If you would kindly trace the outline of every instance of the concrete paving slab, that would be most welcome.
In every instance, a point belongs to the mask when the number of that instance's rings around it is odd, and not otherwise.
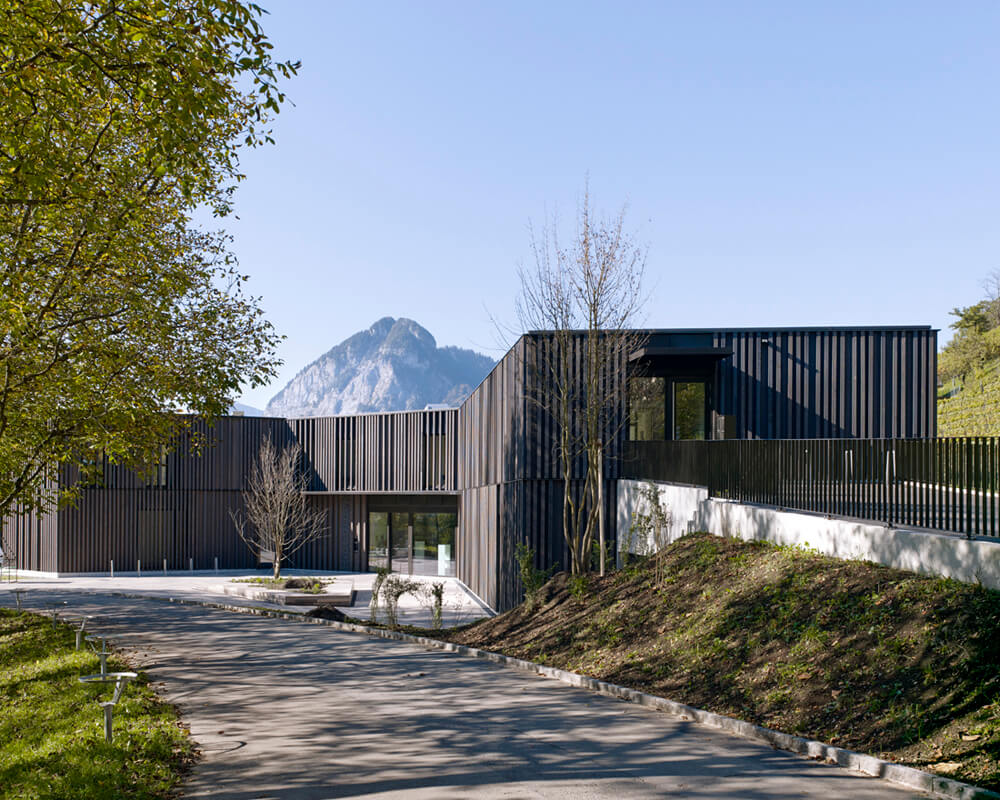
[[[76,613],[101,614],[102,632],[134,643],[167,698],[178,704],[204,754],[184,789],[186,797],[261,800],[268,798],[560,798],[851,798],[855,800],[894,800],[926,796],[716,731],[668,715],[485,662],[401,642],[371,638],[292,620],[263,618],[153,600],[39,591],[29,597],[31,606],[64,598]],[[0,603],[13,605],[13,596],[0,594]]]
[[[0,598],[7,592],[23,589],[25,599],[37,589],[105,593],[119,593],[157,598],[231,603],[245,606],[278,609],[287,606],[267,598],[268,592],[253,584],[233,582],[233,578],[270,577],[270,571],[254,572],[245,570],[201,573],[175,572],[165,574],[118,574],[114,577],[96,575],[82,576],[45,577],[31,574],[24,575],[15,582],[0,580]],[[413,580],[427,585],[436,581],[444,582],[443,624],[447,627],[463,624],[494,613],[460,581],[454,578],[434,578],[413,575]],[[328,578],[350,583],[354,590],[354,603],[350,606],[337,606],[345,614],[364,620],[369,618],[374,573],[355,573],[290,570],[283,570],[283,576],[292,577],[308,575]],[[431,628],[431,603],[425,595],[406,594],[399,601],[398,619],[400,624]],[[385,622],[385,613],[378,612],[375,619]],[[305,606],[296,609],[306,613],[310,607]]]

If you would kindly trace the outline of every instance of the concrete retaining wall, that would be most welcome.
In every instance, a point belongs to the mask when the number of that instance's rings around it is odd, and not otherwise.
[[[901,569],[951,578],[968,583],[978,583],[1000,592],[1000,542],[986,539],[966,539],[957,535],[890,528],[886,526],[803,512],[780,510],[774,507],[753,505],[709,497],[707,488],[659,482],[622,480],[618,482],[618,503],[617,516],[620,547],[634,553],[648,553],[655,549],[653,544],[628,535],[633,512],[641,507],[640,487],[651,482],[661,488],[661,502],[672,517],[665,539],[667,543],[693,531],[705,531],[721,536],[767,541],[777,544],[807,547],[837,558],[866,560]]]

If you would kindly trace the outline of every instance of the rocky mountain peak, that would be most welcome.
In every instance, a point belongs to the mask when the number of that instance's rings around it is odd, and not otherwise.
[[[383,317],[364,330],[352,335],[301,370],[267,405],[266,412],[269,416],[295,417],[420,409],[430,403],[459,404],[493,367],[494,360],[473,351],[454,347],[439,348],[431,333],[411,319]]]

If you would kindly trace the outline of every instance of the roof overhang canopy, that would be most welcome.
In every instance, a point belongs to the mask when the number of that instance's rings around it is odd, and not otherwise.
[[[707,346],[695,347],[661,347],[645,346],[636,350],[629,355],[629,362],[661,363],[674,362],[682,360],[714,363],[732,355],[732,348]]]

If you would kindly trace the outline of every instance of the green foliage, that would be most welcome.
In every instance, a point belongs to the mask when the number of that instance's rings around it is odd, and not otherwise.
[[[445,585],[443,582],[435,582],[430,585],[429,591],[433,601],[432,606],[432,628],[435,630],[441,630],[443,623],[443,600]]]
[[[988,361],[1000,357],[1000,275],[994,274],[990,294],[997,294],[965,308],[955,308],[950,312],[957,320],[950,325],[957,332],[939,354],[938,377],[943,382],[963,377],[983,367]]]
[[[422,583],[394,574],[389,574],[381,584],[381,601],[385,611],[387,625],[392,628],[398,627],[398,601],[404,594],[419,594],[423,588]]]
[[[944,436],[1000,436],[1000,271],[995,271],[985,283],[987,297],[970,307],[953,309],[951,313],[957,320],[950,326],[957,332],[940,353],[938,360],[938,378],[944,385],[938,394],[938,434]]]
[[[224,412],[242,384],[259,385],[274,375],[276,336],[244,285],[224,236],[194,228],[190,217],[201,206],[226,215],[240,172],[239,150],[270,141],[268,121],[284,98],[277,82],[294,74],[297,65],[275,60],[257,20],[261,9],[235,0],[125,0],[115,3],[69,3],[58,0],[0,0],[0,333],[0,362],[5,378],[0,390],[0,517],[17,504],[43,504],[53,500],[51,480],[60,464],[80,462],[99,474],[105,458],[141,469],[159,460],[162,447],[186,422],[171,412],[179,409],[208,417]]]
[[[591,553],[590,570],[598,572],[600,568],[601,549],[599,540],[595,538],[591,544]],[[614,549],[614,542],[609,540],[605,542],[604,552],[606,568],[611,570],[616,563]]]
[[[590,583],[588,574],[577,574],[569,576],[567,583],[568,590],[571,596],[580,601],[586,596]]]
[[[662,499],[660,487],[652,483],[642,484],[639,490],[639,502],[633,514],[625,550],[627,562],[630,553],[635,550],[642,555],[651,555],[654,565],[654,582],[658,585],[663,582],[665,575],[664,561],[657,556],[667,546],[672,516]]]
[[[1000,359],[996,359],[982,368],[965,375],[963,379],[954,381],[955,386],[945,385],[946,394],[937,400],[938,432],[939,436],[1000,436]]]
[[[535,568],[535,551],[522,543],[517,543],[515,550],[515,557],[518,564],[522,585],[525,591],[525,601],[529,607],[533,607],[537,599],[538,591],[551,577],[558,565],[553,565],[547,570]]]
[[[185,730],[179,726],[175,709],[157,699],[140,672],[140,681],[128,685],[114,715],[114,742],[108,745],[103,739],[103,715],[97,699],[109,699],[108,690],[78,683],[77,676],[99,672],[99,659],[90,651],[74,651],[74,632],[63,624],[54,630],[48,618],[0,609],[0,795],[11,800],[116,800],[124,797],[146,800],[172,797],[195,750]],[[112,658],[108,666],[114,672],[129,667]]]

